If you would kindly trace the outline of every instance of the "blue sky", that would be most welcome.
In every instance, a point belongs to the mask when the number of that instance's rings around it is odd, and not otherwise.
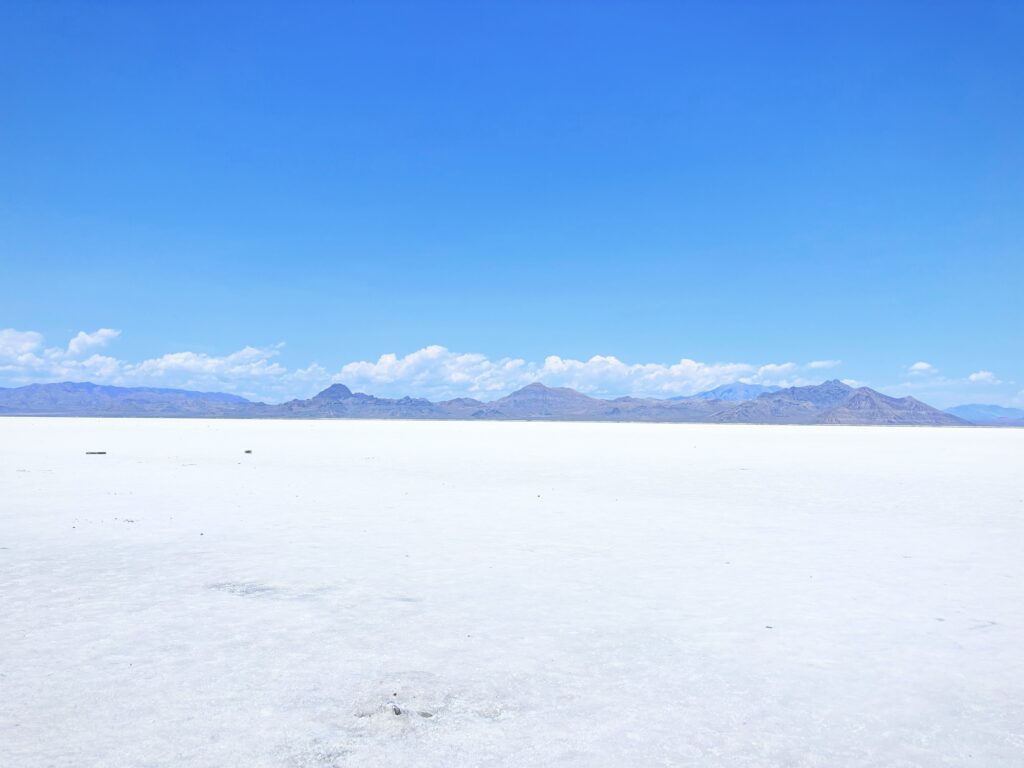
[[[1024,58],[1024,6],[1018,3],[207,3],[82,3],[5,3],[0,12],[0,385],[71,379],[223,389],[269,399],[304,396],[336,379],[379,394],[500,394],[533,376],[600,394],[677,394],[736,378],[794,384],[836,376],[943,405],[974,401],[1024,404]]]

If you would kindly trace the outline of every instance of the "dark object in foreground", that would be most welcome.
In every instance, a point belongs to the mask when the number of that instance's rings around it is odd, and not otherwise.
[[[106,451],[85,451],[86,455],[106,455]]]
[[[252,454],[252,450],[245,450],[244,453],[247,454]]]

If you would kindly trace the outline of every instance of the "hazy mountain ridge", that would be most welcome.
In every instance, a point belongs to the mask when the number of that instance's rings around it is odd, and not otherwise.
[[[8,389],[0,388],[0,413],[12,415],[99,416],[186,416],[205,417],[239,415],[253,404],[244,398],[233,394],[147,387],[121,387],[83,383],[63,382],[50,384],[32,384],[22,387]]]
[[[991,426],[1024,426],[1024,409],[985,404],[966,404],[946,409],[947,412],[978,425]]]
[[[383,398],[353,391],[343,384],[334,384],[311,398],[276,404],[254,403],[236,395],[153,388],[121,388],[84,383],[37,384],[11,389],[0,389],[0,415],[162,417],[450,419],[481,420],[622,421],[696,423],[964,425],[972,423],[954,413],[941,411],[910,397],[893,398],[866,387],[854,388],[835,379],[816,385],[764,391],[748,400],[727,399],[751,385],[738,384],[721,387],[722,399],[704,397],[705,392],[683,400],[625,397],[609,400],[592,397],[569,388],[552,388],[536,382],[489,403],[465,397],[435,402],[421,398]]]
[[[735,382],[691,395],[679,396],[667,398],[674,401],[685,400],[713,400],[736,401],[755,399],[758,395],[780,391],[782,387],[771,385],[762,385],[739,382]]]

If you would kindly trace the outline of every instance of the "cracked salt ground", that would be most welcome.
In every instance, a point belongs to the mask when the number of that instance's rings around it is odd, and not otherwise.
[[[449,687],[435,674],[423,671],[406,671],[389,675],[371,685],[363,686],[349,707],[334,699],[302,702],[305,707],[312,705],[320,714],[317,732],[322,734],[298,749],[283,745],[277,750],[282,764],[299,768],[333,768],[341,766],[391,764],[408,761],[410,756],[422,755],[424,749],[437,749],[439,739],[454,730],[475,741],[490,741],[500,734],[503,718],[509,714],[497,699],[498,689],[485,686]],[[448,753],[457,760],[458,750],[448,749]]]
[[[390,717],[405,717],[412,720],[450,717],[460,719],[477,717],[492,721],[501,716],[503,710],[494,698],[494,694],[486,695],[479,690],[467,689],[456,691],[445,685],[436,675],[421,671],[408,671],[391,675],[376,685],[370,692],[361,694],[356,701],[354,716],[361,719],[381,717],[386,723]]]
[[[328,585],[283,587],[264,584],[257,581],[227,581],[210,583],[205,585],[208,590],[238,597],[285,601],[315,601],[337,590]]]
[[[280,764],[292,768],[340,768],[353,764],[350,760],[353,751],[343,746],[319,740],[315,740],[302,748],[291,753],[282,753]]]
[[[275,592],[275,588],[254,582],[223,582],[208,585],[210,590],[220,591],[235,595],[243,596],[266,595]]]

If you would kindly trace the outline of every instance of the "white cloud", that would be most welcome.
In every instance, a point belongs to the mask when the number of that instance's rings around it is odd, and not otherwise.
[[[42,380],[67,379],[72,378],[102,380],[115,375],[122,365],[117,359],[94,354],[83,360],[78,358],[90,349],[102,346],[118,336],[120,332],[112,329],[101,329],[92,333],[80,332],[64,347],[43,348],[43,337],[39,332],[4,329],[0,331],[0,375],[14,383]]]
[[[81,331],[68,343],[67,350],[67,354],[71,356],[77,356],[90,349],[107,345],[110,341],[118,337],[121,331],[107,328],[102,328],[92,333],[88,333]]]
[[[127,362],[111,356],[95,354],[83,357],[88,351],[104,346],[120,335],[120,330],[100,329],[92,333],[80,332],[64,347],[43,347],[43,336],[37,332],[0,329],[0,378],[9,385],[19,385],[39,381],[85,380],[123,386],[160,386],[231,391],[257,397],[287,398],[300,385],[305,396],[309,386],[326,385],[330,378],[326,370],[318,366],[290,371],[272,359],[279,354],[282,345],[259,348],[250,346],[224,356],[190,352],[176,352],[138,362]]]
[[[485,399],[503,394],[535,381],[540,381],[550,386],[566,386],[592,395],[611,396],[625,395],[661,397],[691,393],[739,380],[754,383],[773,383],[790,386],[809,382],[801,376],[809,367],[790,362],[757,366],[745,363],[705,363],[685,358],[675,363],[627,363],[614,356],[594,356],[585,360],[549,356],[539,363],[517,358],[489,359],[486,355],[454,352],[435,344],[401,357],[394,354],[383,355],[376,361],[360,361],[344,365],[334,379],[351,387],[389,395],[410,393],[433,398],[469,396]]]
[[[739,362],[702,362],[685,358],[673,363],[630,363],[613,356],[598,355],[582,360],[551,355],[540,362],[511,357],[492,359],[483,354],[456,352],[435,344],[404,355],[384,354],[375,361],[355,361],[344,364],[333,374],[316,362],[305,368],[289,369],[278,360],[283,345],[248,346],[223,356],[182,350],[133,363],[93,351],[116,339],[121,333],[111,328],[79,333],[64,347],[44,347],[40,333],[10,330],[0,331],[0,381],[12,386],[36,381],[85,380],[124,386],[155,386],[227,391],[272,401],[308,396],[336,380],[357,390],[385,396],[415,395],[435,399],[464,396],[490,400],[538,380],[552,386],[568,386],[599,397],[624,395],[662,397],[692,393],[735,381],[786,386],[816,383],[822,378],[816,372],[836,361],[766,363],[761,365]]]
[[[345,364],[333,379],[353,385],[372,387],[382,385],[388,390],[392,384],[400,384],[405,393],[412,392],[425,396],[450,394],[457,391],[461,394],[505,391],[509,381],[533,381],[529,366],[523,360],[507,358],[492,362],[485,355],[470,353],[453,353],[443,346],[432,345],[399,358],[396,354],[381,355],[376,362],[361,361]]]
[[[989,371],[981,370],[968,375],[968,380],[973,383],[983,383],[996,384],[1001,383],[995,376],[993,372]]]
[[[800,368],[796,363],[789,362],[782,364],[769,364],[760,366],[757,370],[754,376],[750,377],[753,383],[773,384],[780,383],[788,383],[787,377],[792,375]]]
[[[13,329],[0,329],[0,362],[16,360],[22,356],[35,352],[42,344],[43,336],[37,332],[29,331],[20,331]]]
[[[145,360],[137,364],[126,364],[123,369],[126,375],[160,378],[179,374],[216,379],[227,378],[274,377],[286,373],[286,369],[270,359],[279,353],[281,345],[266,348],[247,347],[225,356],[212,356],[204,353],[186,352],[169,353],[157,358]]]
[[[829,369],[837,367],[841,365],[841,360],[819,360],[817,361],[813,361],[807,364],[808,368],[813,370],[824,369]]]
[[[917,375],[932,374],[936,372],[936,369],[930,364],[926,362],[920,361],[911,365],[908,370],[912,374]]]

